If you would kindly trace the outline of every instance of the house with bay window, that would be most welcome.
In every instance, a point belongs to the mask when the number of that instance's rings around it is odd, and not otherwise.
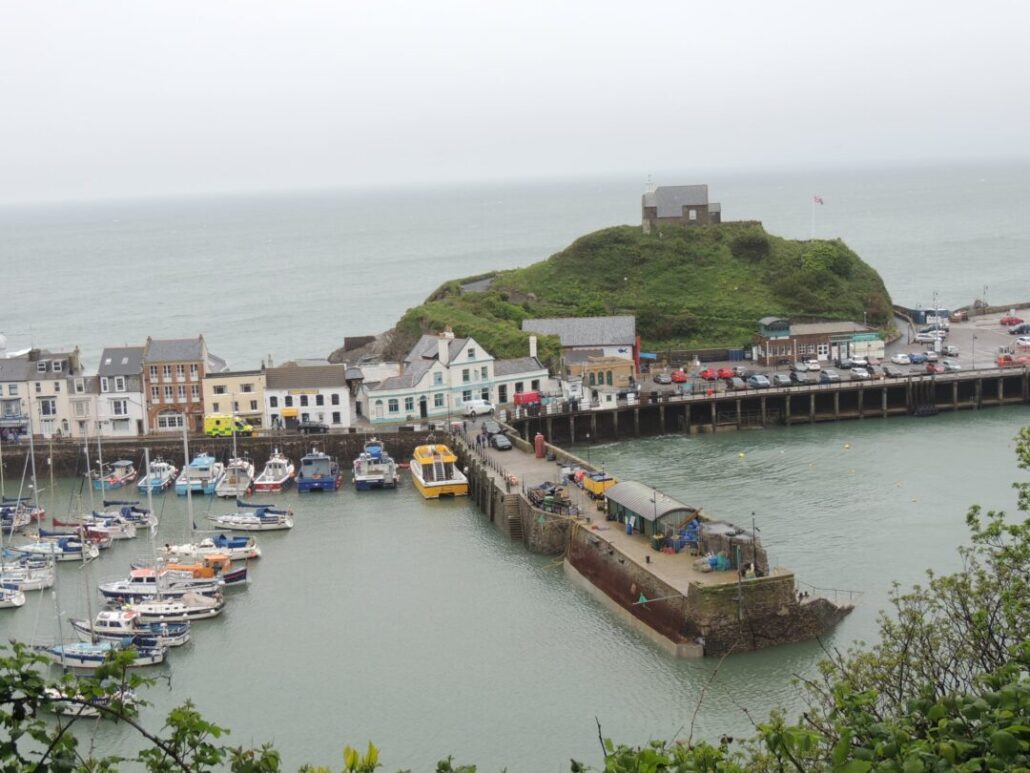
[[[497,404],[508,403],[517,392],[543,388],[549,374],[534,356],[512,360],[497,360],[473,338],[459,338],[447,332],[439,336],[423,335],[404,359],[401,373],[378,382],[363,384],[359,395],[363,413],[373,424],[400,423],[462,415],[465,401],[481,399]]]
[[[147,434],[149,425],[143,383],[143,360],[145,347],[108,347],[103,350],[97,372],[97,407],[96,416],[101,436],[106,437],[129,437]]]
[[[350,395],[345,364],[300,364],[296,362],[288,362],[281,366],[265,368],[264,375],[265,426],[271,428],[295,428],[299,422],[321,422],[333,429],[349,427],[351,422]]]
[[[204,338],[201,334],[195,339],[147,339],[143,354],[143,384],[146,400],[148,425],[152,432],[178,432],[185,424],[189,431],[202,431],[204,412],[202,382],[207,374],[228,371],[225,361],[208,351]]]
[[[0,360],[0,427],[7,435],[32,433],[45,438],[60,436],[81,437],[87,430],[92,435],[96,430],[87,423],[96,411],[95,379],[85,376],[78,348],[68,352],[52,352],[35,348],[21,355]]]

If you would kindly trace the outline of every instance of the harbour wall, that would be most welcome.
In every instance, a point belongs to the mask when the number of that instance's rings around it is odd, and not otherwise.
[[[692,395],[661,394],[645,396],[636,404],[620,402],[614,409],[569,411],[566,405],[545,406],[534,414],[520,410],[507,421],[527,441],[540,432],[551,442],[564,444],[676,433],[689,434],[845,420],[887,418],[894,416],[931,415],[944,411],[973,410],[1006,405],[1030,404],[1030,372],[1024,369],[1001,369],[971,373],[951,373],[882,380]]]

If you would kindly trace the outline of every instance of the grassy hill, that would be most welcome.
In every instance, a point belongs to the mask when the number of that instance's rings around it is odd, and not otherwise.
[[[767,234],[758,223],[732,223],[684,228],[670,225],[648,235],[635,226],[612,227],[582,237],[564,250],[527,268],[493,273],[488,289],[475,292],[461,290],[471,280],[456,280],[443,285],[420,306],[408,310],[397,326],[397,342],[406,342],[425,331],[439,331],[449,324],[458,335],[471,335],[497,357],[525,356],[528,337],[520,331],[521,320],[535,317],[634,314],[645,350],[747,345],[760,317],[772,315],[815,320],[847,319],[862,321],[864,313],[872,326],[889,323],[892,303],[879,275],[840,240],[791,241]],[[544,360],[558,356],[557,340],[542,338],[540,355]]]

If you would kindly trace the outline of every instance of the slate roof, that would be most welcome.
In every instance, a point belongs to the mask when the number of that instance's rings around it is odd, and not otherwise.
[[[598,348],[596,349],[581,349],[569,352],[565,354],[565,361],[566,365],[584,363],[588,362],[592,358],[600,358],[604,356],[603,349]]]
[[[658,217],[681,217],[683,213],[682,208],[686,206],[708,206],[708,185],[687,185],[685,186],[660,186],[655,191],[655,197]]]
[[[648,521],[653,521],[670,513],[678,511],[689,511],[696,512],[697,508],[691,507],[677,500],[642,483],[635,481],[621,481],[605,491],[606,498],[619,504]]]
[[[182,362],[199,361],[203,359],[203,341],[201,336],[195,339],[153,339],[149,338],[145,347],[144,358],[145,362]]]
[[[6,358],[0,359],[0,382],[20,382],[28,380],[29,376],[35,373],[35,364],[29,362],[26,356],[23,355],[18,357]]]
[[[266,389],[327,388],[346,387],[346,364],[328,364],[316,366],[300,366],[290,365],[266,369]]]
[[[805,323],[791,325],[791,334],[794,336],[820,334],[840,334],[860,332],[876,332],[866,326],[852,321],[833,321],[831,322]]]
[[[762,318],[758,321],[760,325],[765,326],[781,322],[788,322],[785,318],[774,316],[767,316]]]
[[[437,359],[439,351],[439,336],[424,334],[413,347],[405,359],[405,363],[411,363],[419,359]],[[448,349],[448,360],[452,361],[458,356],[468,343],[469,338],[454,338],[449,340]]]
[[[105,377],[138,375],[142,372],[144,351],[145,347],[108,347],[103,350],[98,368],[97,375]]]
[[[495,360],[494,365],[494,371],[495,377],[504,377],[539,371],[544,369],[543,366],[536,357],[524,357],[502,360]]]
[[[635,316],[609,316],[602,317],[558,318],[528,319],[523,321],[521,329],[525,332],[558,336],[563,347],[631,346],[635,345]]]
[[[415,387],[432,366],[435,359],[422,358],[414,361],[399,375],[386,378],[377,384],[368,388],[373,391],[400,389],[407,389]]]

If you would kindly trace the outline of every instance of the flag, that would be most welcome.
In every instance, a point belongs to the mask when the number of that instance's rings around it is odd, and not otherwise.
[[[814,204],[823,205],[824,201],[822,197],[818,196],[813,196],[813,200]]]

